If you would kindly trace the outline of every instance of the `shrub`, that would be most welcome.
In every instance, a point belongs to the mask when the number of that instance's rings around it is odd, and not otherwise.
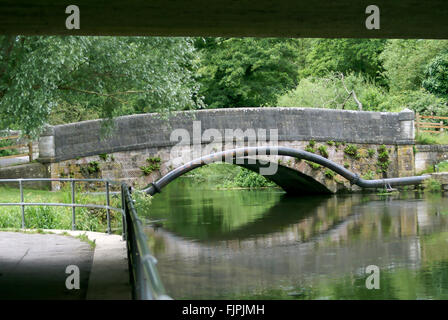
[[[305,151],[312,153],[315,153],[315,150],[312,146],[308,145],[305,147]]]
[[[308,165],[314,170],[317,170],[321,168],[321,165],[318,164],[307,160],[305,160]]]
[[[132,193],[132,197],[134,201],[135,199],[134,206],[135,208],[139,215],[140,215],[144,217],[149,217],[151,212],[150,208],[152,200],[152,197],[145,193],[145,192],[138,190],[133,190],[135,191]]]
[[[82,174],[86,177],[87,177],[100,171],[99,163],[96,161],[92,161],[88,163],[87,166],[83,166],[80,170]]]
[[[318,147],[318,150],[321,155],[326,158],[328,158],[329,155],[327,150],[326,146],[322,145]]]
[[[343,83],[338,74],[328,74],[324,77],[312,77],[302,78],[296,88],[279,97],[277,104],[278,106],[291,107],[303,106],[304,107],[321,108],[344,109],[358,110],[358,106],[352,98],[347,100],[347,93]],[[367,79],[361,75],[352,73],[345,76],[345,84],[350,91],[354,90],[359,100],[362,102],[364,110],[379,110],[379,107],[387,97],[387,91],[382,87],[376,85],[374,81]]]
[[[390,163],[389,157],[389,153],[385,145],[381,145],[378,149],[377,151],[378,153],[378,160],[377,165],[380,167],[379,172],[386,173]]]
[[[427,65],[425,72],[425,78],[422,82],[422,86],[429,92],[444,98],[448,98],[448,53],[437,56]]]
[[[374,156],[375,152],[376,151],[372,148],[369,148],[367,152],[368,152],[369,159],[370,158],[372,158]]]
[[[359,159],[360,157],[357,146],[350,144],[344,148],[344,153],[356,159]]]
[[[448,172],[448,161],[445,161],[438,163],[436,166],[438,172]]]
[[[257,173],[244,168],[241,168],[240,172],[238,174],[234,179],[232,184],[235,186],[245,188],[253,188],[266,187],[275,186],[275,184],[268,180],[263,176]]]
[[[369,180],[373,180],[375,176],[375,173],[373,171],[369,170],[369,171],[361,177],[364,179]]]
[[[423,184],[425,189],[426,190],[430,192],[440,192],[442,188],[441,184],[438,180],[431,178],[426,180],[425,180]]]
[[[161,163],[161,159],[158,157],[154,157],[152,158],[147,158],[146,160],[148,164],[147,166],[141,166],[140,168],[145,176],[150,175],[153,171],[158,170],[160,169]]]
[[[335,143],[335,142],[331,140],[326,142],[329,146],[333,146]]]
[[[333,179],[336,174],[335,172],[330,169],[326,169],[324,173],[325,176],[330,179]]]

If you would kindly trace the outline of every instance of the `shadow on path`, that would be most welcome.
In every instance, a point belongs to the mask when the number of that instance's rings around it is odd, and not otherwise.
[[[59,300],[82,299],[86,298],[88,282],[92,264],[94,251],[89,244],[73,237],[50,234],[32,234],[13,232],[0,232],[0,299],[55,299]],[[80,271],[80,290],[67,290],[65,283],[69,274],[65,273],[66,267],[70,265],[77,265]]]

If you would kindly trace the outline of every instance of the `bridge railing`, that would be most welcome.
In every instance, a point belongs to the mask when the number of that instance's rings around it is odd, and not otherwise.
[[[120,182],[102,179],[81,179],[59,178],[26,178],[22,179],[0,179],[0,183],[18,183],[20,191],[20,202],[8,203],[4,203],[0,202],[0,206],[21,206],[22,228],[26,229],[26,223],[25,206],[47,206],[68,207],[72,207],[72,230],[76,230],[76,208],[81,207],[88,208],[105,209],[107,213],[107,233],[111,234],[111,222],[110,211],[117,211],[122,213],[122,234],[123,238],[127,243],[127,250],[130,281],[132,288],[132,295],[133,299],[142,300],[165,299],[171,299],[166,293],[156,267],[157,260],[151,253],[147,243],[147,238],[143,230],[143,224],[137,214],[131,194],[131,188],[125,184],[121,184],[121,197],[122,207],[118,208],[110,206],[110,185],[120,185]],[[25,202],[23,183],[29,181],[47,181],[70,182],[71,188],[71,203]],[[84,183],[89,182],[104,183],[106,192],[106,205],[90,204],[77,204],[75,194],[76,190],[75,186],[77,182]]]
[[[143,230],[143,224],[141,220],[138,216],[134,205],[134,201],[131,196],[131,190],[126,184],[122,184],[122,199],[126,224],[124,226],[128,249],[128,259],[130,274],[130,281],[133,286],[133,299],[142,300],[166,300],[171,298],[166,295],[164,287],[158,273],[156,266],[157,260],[150,252],[147,242],[146,235]]]

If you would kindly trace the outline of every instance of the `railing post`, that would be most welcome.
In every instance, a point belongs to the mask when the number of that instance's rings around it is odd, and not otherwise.
[[[121,192],[122,210],[122,237],[123,241],[127,240],[127,238],[126,231],[127,233],[126,224],[126,208],[124,188],[122,184],[121,188]]]
[[[25,210],[24,199],[23,187],[22,180],[19,180],[20,195],[22,206],[21,204],[22,218],[22,229],[25,229],[26,225],[25,220]]]
[[[71,193],[72,211],[72,230],[76,230],[76,222],[75,211],[76,209],[74,205],[75,203],[75,181],[73,180],[71,180]]]
[[[106,188],[106,196],[107,214],[107,233],[110,234],[111,234],[111,229],[110,212],[110,208],[109,210],[110,202],[109,187],[109,183],[107,180],[105,184]]]

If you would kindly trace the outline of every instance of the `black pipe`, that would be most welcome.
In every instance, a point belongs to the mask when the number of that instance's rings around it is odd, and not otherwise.
[[[214,162],[232,159],[232,161],[237,158],[259,155],[270,155],[289,156],[310,161],[326,167],[332,170],[347,179],[353,184],[357,185],[363,188],[377,188],[389,186],[408,185],[412,185],[419,184],[431,176],[427,175],[396,178],[389,178],[373,180],[367,180],[363,179],[356,174],[348,170],[342,166],[330,160],[318,155],[306,151],[285,147],[262,146],[264,147],[248,147],[235,149],[219,152],[193,160],[173,170],[152,184],[147,188],[142,191],[152,195],[159,192],[168,184],[177,178],[194,169]]]

